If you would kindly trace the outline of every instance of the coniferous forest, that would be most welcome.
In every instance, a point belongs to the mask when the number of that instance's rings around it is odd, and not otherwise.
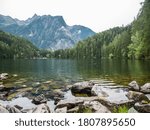
[[[54,57],[59,58],[64,58],[91,59],[112,58],[116,58],[137,59],[150,59],[150,0],[145,0],[145,2],[140,4],[142,7],[139,12],[137,16],[133,22],[125,27],[116,27],[99,33],[85,40],[78,42],[76,46],[74,48],[70,49],[62,50],[58,50],[54,52]]]

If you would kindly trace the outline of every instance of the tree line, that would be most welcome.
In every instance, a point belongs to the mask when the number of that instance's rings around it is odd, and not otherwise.
[[[53,53],[53,57],[60,58],[68,58],[87,59],[91,59],[112,58],[118,58],[139,59],[150,59],[150,0],[145,0],[145,2],[141,3],[142,7],[139,12],[137,16],[131,24],[126,26],[127,27],[116,27],[97,34],[82,41],[80,41],[76,44],[74,48],[62,50],[58,50],[54,52]]]

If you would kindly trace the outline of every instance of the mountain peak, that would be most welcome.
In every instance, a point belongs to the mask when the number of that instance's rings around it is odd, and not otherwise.
[[[16,35],[21,36],[28,39],[29,40],[35,45],[39,48],[55,50],[60,49],[70,48],[71,47],[80,40],[83,40],[90,36],[94,35],[95,34],[93,31],[86,27],[80,25],[72,26],[68,26],[65,21],[63,17],[64,16],[57,15],[59,16],[44,15],[40,16],[36,14],[35,14],[31,17],[24,21],[19,20],[15,20],[16,22],[16,24],[11,24],[11,26],[7,24],[10,20],[8,19],[7,18],[4,22],[3,18],[0,17],[0,29],[4,30],[4,31],[12,33]]]

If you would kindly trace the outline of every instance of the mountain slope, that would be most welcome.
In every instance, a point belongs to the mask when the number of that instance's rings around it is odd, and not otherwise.
[[[72,26],[68,26],[65,22],[62,16],[51,16],[49,15],[37,16],[36,13],[33,17],[28,19],[24,21],[19,21],[21,20],[10,18],[12,17],[0,15],[0,29],[1,29],[7,32],[26,38],[39,48],[46,49],[56,50],[59,49],[71,48],[74,44],[81,40],[83,40],[95,34],[92,30],[83,26],[78,25]]]
[[[0,58],[30,58],[37,57],[38,53],[39,50],[30,42],[27,40],[23,38],[18,37],[4,32],[0,30]]]

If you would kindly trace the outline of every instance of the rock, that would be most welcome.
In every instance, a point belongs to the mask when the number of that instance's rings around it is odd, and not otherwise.
[[[140,89],[140,88],[136,81],[131,81],[133,82],[129,83],[129,89],[132,90],[139,91]]]
[[[141,86],[141,90],[140,91],[146,94],[150,94],[150,83],[146,83],[145,85]]]
[[[50,108],[45,104],[41,104],[39,105],[35,108],[29,111],[29,113],[51,113]]]
[[[146,113],[150,113],[150,103],[146,104],[144,104],[137,102],[136,104],[135,102],[134,108],[139,112]]]
[[[54,91],[53,89],[54,96],[57,97],[62,97],[63,99],[64,95],[64,92],[60,89],[55,89]]]
[[[59,108],[54,111],[57,113],[67,113],[67,107],[62,107],[64,108]]]
[[[36,87],[34,88],[41,86],[41,83],[40,82],[36,82],[32,84],[32,87]]]
[[[134,107],[131,107],[128,111],[128,113],[137,113],[139,112],[135,110]]]
[[[134,91],[129,91],[126,96],[130,99],[132,99],[136,102],[144,100],[148,100],[148,99],[143,93]]]
[[[150,94],[145,94],[145,95],[149,102],[150,102]]]
[[[0,91],[6,88],[5,87],[4,85],[0,85]]]
[[[4,73],[0,74],[0,80],[4,80],[8,78],[9,74],[8,76],[8,73]]]
[[[0,113],[9,113],[9,111],[4,107],[0,105]]]
[[[111,113],[110,110],[99,102],[97,101],[85,101],[83,105],[85,105],[85,106],[90,108],[94,113]]]
[[[86,101],[98,101],[99,100],[98,97],[76,97],[72,99],[67,99],[61,100],[59,101],[55,108],[55,110],[59,108],[67,107],[67,110],[70,111],[72,111],[69,109],[72,109],[80,105],[84,105],[82,104]]]
[[[14,105],[14,107],[20,110],[21,110],[23,109],[24,108],[18,105]]]
[[[119,88],[119,86],[99,86],[99,84],[95,84],[92,89],[93,90],[91,90],[93,94],[99,97],[100,102],[104,103],[102,104],[110,107],[111,107],[115,106],[116,104],[116,106],[130,103],[132,102],[133,104],[133,99],[132,101],[127,98],[126,95],[128,93],[125,88]]]
[[[67,110],[67,113],[77,113],[79,110],[79,106],[77,106],[71,109]]]
[[[7,104],[6,108],[9,112],[10,113],[21,113],[21,112],[18,108],[14,107],[16,106],[12,107],[8,105]]]
[[[62,101],[62,99],[58,97],[54,97],[54,105],[58,105],[57,104],[61,99]]]
[[[32,100],[32,103],[36,104],[36,105],[44,103],[47,103],[47,100],[43,94],[40,95],[36,97]]]
[[[51,79],[50,81],[43,82],[43,84],[48,84],[52,83]]]
[[[59,108],[67,107],[67,109],[71,109],[79,105],[79,104],[83,104],[84,102],[85,101],[78,99],[74,99],[76,100],[63,100],[59,101],[55,108],[55,110]]]
[[[82,82],[76,83],[72,86],[71,91],[73,94],[88,94],[86,95],[91,96],[91,90],[94,84],[94,83],[86,81],[84,82]]]
[[[18,75],[16,74],[11,75],[14,77],[18,77]]]

